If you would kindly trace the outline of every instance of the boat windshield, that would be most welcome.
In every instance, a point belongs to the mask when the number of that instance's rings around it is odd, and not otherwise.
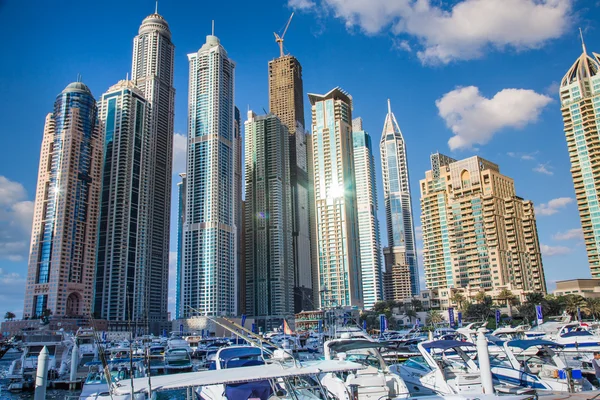
[[[431,371],[431,369],[426,363],[423,357],[412,357],[407,360],[404,363],[405,366],[410,368],[417,369],[422,371],[427,372]]]
[[[365,349],[350,350],[346,352],[346,360],[351,362],[355,362],[362,365],[369,367],[381,368],[381,363],[376,351],[377,350],[367,348]]]
[[[106,384],[107,382],[103,371],[93,371],[88,374],[86,379],[85,384]],[[112,383],[113,382],[119,381],[131,378],[129,369],[121,368],[123,369],[114,369],[110,371]],[[138,370],[134,368],[134,378],[142,377],[142,373]]]

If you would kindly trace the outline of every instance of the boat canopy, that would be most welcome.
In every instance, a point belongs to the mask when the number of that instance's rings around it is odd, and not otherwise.
[[[519,339],[520,340],[514,340],[506,342],[505,344],[510,347],[514,347],[523,349],[527,349],[531,347],[538,346],[560,347],[564,347],[557,343],[551,341],[540,339],[523,340]]]
[[[476,345],[470,342],[466,342],[454,340],[436,340],[438,341],[426,342],[422,344],[424,349],[439,349],[446,350],[451,348],[462,347],[476,347]]]
[[[393,343],[387,342],[376,342],[365,340],[350,339],[346,340],[343,339],[339,340],[335,340],[326,344],[329,348],[337,353],[350,351],[355,350],[373,348],[380,348],[389,347],[393,346]]]
[[[589,336],[593,336],[591,332],[584,330],[580,330],[582,331],[575,331],[567,332],[561,335],[561,337],[574,337]]]
[[[153,392],[212,385],[224,384],[228,385],[262,381],[267,379],[290,378],[298,376],[312,376],[332,372],[345,372],[361,370],[367,367],[354,362],[331,360],[324,360],[302,366],[286,366],[279,364],[271,364],[241,368],[183,373],[152,377],[151,383]],[[134,393],[148,392],[148,377],[133,379]],[[114,390],[114,395],[127,395],[131,393],[131,384],[127,381],[120,381]]]

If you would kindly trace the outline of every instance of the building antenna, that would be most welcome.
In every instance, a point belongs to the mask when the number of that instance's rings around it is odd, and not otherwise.
[[[127,71],[126,76],[126,81],[129,81],[129,74]]]
[[[81,82],[81,75],[79,72],[77,75],[77,82]]]
[[[389,97],[387,100],[388,108],[388,114],[391,114],[391,105]]]
[[[212,36],[214,36],[215,31],[215,27],[214,20],[212,20]]]
[[[584,41],[582,30],[583,29],[579,28],[580,36],[582,44],[583,53],[586,54],[587,54],[586,47]]]
[[[158,0],[156,0],[155,5],[155,14],[158,14]]]

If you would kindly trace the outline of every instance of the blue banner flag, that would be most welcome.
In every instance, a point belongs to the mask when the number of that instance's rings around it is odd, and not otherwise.
[[[324,321],[320,320],[318,322],[318,333],[322,333],[323,331],[323,322]]]
[[[107,335],[106,331],[103,331],[102,334],[102,341],[105,342],[107,337]]]
[[[244,314],[242,314],[241,321],[241,326],[244,327],[246,320],[246,315]]]
[[[497,309],[495,313],[496,324],[497,326],[500,322],[500,320],[501,314],[499,309]]]
[[[367,328],[367,321],[365,320],[363,320],[363,330],[365,330],[366,332]]]
[[[578,321],[581,322],[582,320],[581,311],[580,307],[577,307],[577,313]]]
[[[204,329],[202,329],[201,334],[201,338],[204,338],[204,333],[205,333]]]
[[[462,327],[463,326],[462,321],[462,313],[460,310],[457,314],[458,323],[458,327]]]
[[[184,325],[182,324],[180,324],[179,328],[180,334],[184,335],[183,334],[183,329]]]
[[[162,336],[165,337],[167,336],[166,329],[163,329],[163,333]]]
[[[536,309],[537,323],[539,325],[543,323],[543,319],[542,306],[540,305],[536,305]]]
[[[383,334],[387,328],[387,322],[386,318],[384,314],[380,314],[380,333]]]
[[[421,324],[420,318],[417,318],[416,321],[415,325],[417,326],[415,327],[419,327]]]
[[[251,327],[251,331],[256,334],[257,332],[258,334],[257,329],[256,323],[252,323]]]
[[[449,307],[448,310],[449,319],[450,327],[454,327],[455,323],[454,310],[452,307]]]

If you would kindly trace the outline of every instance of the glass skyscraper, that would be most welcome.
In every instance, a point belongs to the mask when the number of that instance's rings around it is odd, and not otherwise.
[[[292,209],[289,168],[288,139],[288,130],[274,113],[259,117],[250,110],[245,125],[246,207],[244,227],[245,231],[246,291],[246,313],[255,320],[264,331],[280,326],[284,318],[294,314],[294,270],[292,240]]]
[[[99,113],[103,131],[104,143],[102,190],[100,205],[100,223],[96,273],[94,310],[97,317],[108,320],[112,328],[120,322],[124,329],[132,321],[145,330],[147,321],[149,287],[148,260],[150,256],[146,233],[151,223],[147,207],[149,194],[151,160],[149,147],[150,139],[149,123],[150,119],[150,107],[143,94],[132,81],[121,81],[109,89],[101,98]]]
[[[98,208],[101,184],[102,138],[98,124],[96,102],[88,87],[79,81],[70,84],[58,95],[54,105],[54,112],[47,116],[43,136],[40,159],[24,307],[24,318],[40,317],[47,309],[55,316],[87,316],[91,312],[96,253],[98,222]]]
[[[358,227],[352,132],[352,98],[341,89],[336,87],[324,95],[308,94],[312,107],[312,178],[314,182],[316,241],[318,259],[319,303],[320,307],[344,306],[363,306],[360,259],[358,244]]]
[[[600,159],[597,155],[597,150],[600,145],[600,139],[598,129],[600,118],[600,55],[594,53],[588,55],[584,44],[581,56],[575,62],[561,81],[560,92],[561,107],[564,124],[564,128],[571,164],[571,170],[589,264],[593,278],[600,278],[600,208],[599,204],[600,184]]]
[[[377,200],[375,170],[371,139],[370,135],[363,129],[361,118],[355,118],[352,125],[353,132],[354,176],[355,174],[359,239],[363,300],[365,309],[371,309],[376,302],[383,300],[382,274],[381,267],[381,252],[379,230],[379,224],[377,216]]]
[[[388,245],[384,248],[385,270],[384,282],[386,300],[400,300],[419,293],[418,261],[416,251],[414,228],[406,147],[404,139],[388,100],[388,109],[380,143],[387,231]]]
[[[188,146],[187,156],[185,220],[183,228],[183,254],[181,284],[180,316],[187,317],[191,315],[235,315],[237,311],[237,229],[236,225],[238,196],[235,188],[236,180],[236,154],[234,88],[234,64],[216,36],[208,35],[205,43],[197,53],[188,54],[189,64]]]
[[[175,90],[173,86],[174,62],[174,46],[171,40],[171,34],[167,21],[156,12],[144,19],[134,40],[132,67],[132,79],[150,104],[150,169],[149,173],[148,198],[149,225],[145,234],[148,245],[147,251],[146,272],[143,278],[148,283],[147,298],[147,318],[151,332],[158,333],[162,324],[167,320],[168,304],[168,283],[172,166]]]

